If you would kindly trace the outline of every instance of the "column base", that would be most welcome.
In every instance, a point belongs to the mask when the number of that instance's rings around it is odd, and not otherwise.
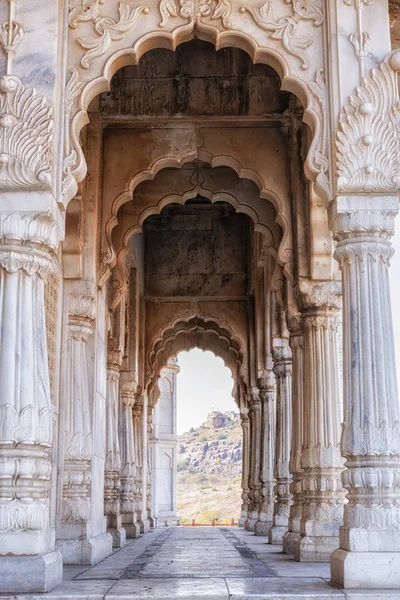
[[[140,528],[141,535],[142,534],[144,534],[150,531],[150,521],[147,519],[138,521]]]
[[[331,556],[331,581],[347,589],[400,589],[400,552],[350,552],[340,549],[336,549]]]
[[[4,593],[39,593],[48,592],[63,582],[63,560],[60,551],[55,551],[37,556],[0,556],[0,571],[1,591]]]
[[[270,530],[272,526],[272,521],[267,521],[259,520],[255,523],[254,528],[254,532],[255,536],[268,536]]]
[[[294,554],[295,550],[295,543],[296,539],[300,536],[299,532],[288,531],[284,534],[282,542],[282,547],[283,553],[288,554]]]
[[[126,532],[126,537],[127,539],[131,539],[141,537],[140,526],[137,522],[136,523],[126,524],[125,522],[124,527],[124,528]]]
[[[158,524],[157,525],[158,521],[157,518],[153,517],[150,517],[149,520],[150,524],[150,528],[157,528]]]
[[[108,532],[112,537],[112,547],[115,548],[122,548],[125,546],[126,542],[126,532],[125,528],[121,527],[122,528],[111,528],[107,530]]]
[[[78,540],[80,539],[57,540],[56,547],[62,554],[64,564],[85,564],[94,565],[101,561],[112,553],[112,538],[109,533],[105,533],[92,538]]]
[[[297,562],[322,562],[329,563],[332,554],[339,546],[339,536],[307,536],[301,535],[295,540],[294,551],[294,557]]]
[[[269,534],[269,543],[271,544],[275,544],[282,545],[284,536],[287,532],[288,531],[287,526],[283,526],[275,525],[270,529]]]
[[[247,520],[247,516],[241,516],[238,523],[238,527],[246,528],[245,527],[245,525]]]

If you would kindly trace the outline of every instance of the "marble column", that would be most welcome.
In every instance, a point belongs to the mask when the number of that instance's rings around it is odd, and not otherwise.
[[[269,370],[259,382],[261,406],[261,463],[260,470],[261,492],[261,506],[256,524],[254,528],[255,535],[262,535],[268,536],[273,523],[273,518],[275,498],[275,487],[276,483],[274,473],[275,444],[276,414],[276,382],[274,373]]]
[[[141,443],[142,434],[141,431],[141,416],[143,412],[143,397],[140,389],[138,389],[136,393],[135,403],[132,410],[133,424],[134,439],[136,462],[135,493],[135,507],[137,522],[139,526],[139,534],[143,533],[143,492],[143,449]]]
[[[62,581],[62,556],[55,548],[55,532],[51,517],[51,493],[53,433],[48,364],[44,299],[45,280],[52,270],[52,255],[58,249],[58,229],[50,217],[12,214],[0,214],[0,465],[0,587],[2,592],[43,592],[49,590]]]
[[[66,297],[67,307],[66,339],[63,353],[62,386],[64,444],[63,449],[63,485],[61,507],[61,521],[57,534],[57,548],[62,552],[64,564],[95,564],[112,552],[111,540],[109,534],[93,535],[92,526],[92,509],[93,431],[93,392],[90,385],[90,373],[88,357],[88,342],[93,333],[96,313],[95,299],[91,295],[71,294]]]
[[[340,452],[340,426],[341,422],[337,341],[338,311],[341,304],[336,282],[317,283],[310,282],[308,289],[302,294],[304,309],[302,316],[304,331],[304,421],[302,466],[304,471],[303,488],[304,503],[301,524],[301,534],[295,544],[295,559],[304,562],[329,562],[330,556],[338,544],[339,528],[343,521],[344,491],[341,484],[341,473],[343,469],[343,462]]]
[[[121,458],[119,442],[118,429],[119,395],[119,385],[121,362],[121,353],[117,350],[108,350],[107,371],[106,408],[106,444],[104,496],[105,514],[107,518],[107,529],[113,538],[113,547],[123,547],[126,542],[126,532],[122,525],[122,519],[120,502],[121,486],[120,472],[121,470]]]
[[[121,373],[120,384],[121,412],[120,424],[121,472],[121,503],[122,523],[125,530],[127,538],[134,538],[140,536],[140,528],[137,522],[136,505],[136,467],[135,434],[134,430],[132,410],[135,404],[137,384],[132,374],[128,372]]]
[[[395,197],[350,196],[337,198],[332,208],[332,228],[337,244],[335,255],[341,266],[343,281],[344,379],[344,422],[342,436],[342,451],[347,469],[342,473],[343,484],[348,493],[344,514],[344,524],[340,531],[340,548],[333,553],[331,560],[331,575],[334,582],[347,588],[400,588],[400,406],[398,397],[388,272],[393,249],[390,240],[394,230],[394,221],[399,209],[399,200]]]
[[[290,490],[292,479],[289,467],[291,444],[292,410],[292,360],[290,347],[286,341],[282,340],[282,343],[275,346],[273,355],[274,359],[274,372],[276,376],[277,386],[276,435],[275,466],[275,475],[276,481],[275,492],[276,498],[274,508],[273,525],[269,532],[269,543],[282,545],[283,537],[288,529],[289,514],[292,497]]]
[[[245,527],[249,531],[254,532],[255,523],[258,521],[258,516],[260,509],[261,493],[260,470],[261,446],[261,403],[258,388],[253,387],[250,394],[251,400],[249,413],[250,423],[250,444],[251,448],[250,461],[250,474],[249,483],[250,491],[249,495],[250,499],[249,514]]]
[[[303,494],[303,481],[304,473],[302,465],[303,424],[304,414],[304,402],[303,398],[304,386],[304,335],[301,324],[300,315],[291,319],[291,328],[290,345],[292,352],[292,435],[291,450],[289,468],[293,478],[290,490],[293,497],[293,502],[290,508],[288,530],[285,534],[283,540],[283,552],[289,554],[293,554],[295,547],[295,541],[300,534],[300,529],[304,499]]]
[[[239,521],[239,526],[244,527],[249,516],[249,505],[250,501],[249,496],[249,484],[250,462],[250,422],[248,414],[250,409],[243,407],[240,410],[240,414],[243,438],[242,449],[242,482],[241,480],[242,496],[241,515]]]
[[[154,428],[153,420],[154,414],[154,408],[148,407],[147,420],[147,469],[146,492],[146,503],[147,517],[149,521],[151,528],[157,528],[157,520],[153,514],[153,500],[152,477],[152,470],[153,466],[152,459],[153,458],[150,440],[153,436]]]

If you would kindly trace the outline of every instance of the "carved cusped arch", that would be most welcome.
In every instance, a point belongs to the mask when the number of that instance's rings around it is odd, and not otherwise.
[[[193,314],[185,319],[180,319],[164,328],[153,341],[148,354],[148,360],[146,372],[146,388],[149,396],[155,403],[159,396],[157,383],[163,368],[168,364],[168,360],[175,356],[182,351],[188,351],[196,347],[206,351],[210,351],[222,359],[231,372],[234,382],[233,396],[237,402],[241,390],[244,398],[249,385],[248,378],[248,372],[246,360],[246,354],[238,337],[236,337],[228,326],[219,324],[217,320]]]
[[[79,138],[82,127],[88,123],[88,106],[98,94],[109,90],[112,77],[117,70],[124,66],[137,64],[143,54],[153,49],[162,48],[174,51],[178,45],[197,37],[214,44],[217,50],[227,47],[234,47],[244,50],[255,63],[263,63],[272,67],[282,79],[282,89],[294,93],[302,102],[304,109],[304,120],[311,128],[313,137],[306,165],[307,176],[316,182],[317,191],[326,200],[331,199],[329,166],[330,160],[329,119],[324,78],[323,0],[307,0],[289,3],[284,0],[274,3],[269,0],[257,7],[247,4],[241,0],[150,0],[135,7],[116,0],[93,0],[90,4],[83,0],[77,0],[69,14],[68,56],[71,57],[65,92],[65,116],[63,193],[65,205],[75,195],[77,183],[86,175],[86,165]]]
[[[233,182],[225,176],[231,174],[229,169],[212,169],[208,167],[197,169],[186,169],[185,173],[181,170],[160,171],[153,182],[147,182],[137,189],[134,201],[123,205],[118,214],[118,223],[113,232],[112,242],[115,253],[113,264],[112,286],[113,294],[112,305],[116,307],[127,286],[126,271],[126,262],[130,238],[141,231],[145,220],[152,215],[158,215],[167,206],[174,203],[183,205],[190,200],[200,196],[208,199],[211,203],[224,202],[229,204],[239,213],[246,214],[253,222],[255,231],[262,233],[264,237],[264,248],[268,247],[290,282],[293,277],[293,258],[291,229],[283,236],[274,205],[260,196],[257,187],[249,180],[235,178]],[[162,196],[162,191],[173,188],[176,192]],[[196,175],[195,182],[192,175]]]

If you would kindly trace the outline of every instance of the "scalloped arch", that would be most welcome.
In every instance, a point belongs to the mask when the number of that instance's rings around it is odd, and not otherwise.
[[[144,181],[153,180],[161,170],[169,168],[180,169],[183,165],[198,159],[210,164],[211,168],[224,167],[230,167],[242,179],[247,179],[255,183],[260,191],[260,197],[271,202],[276,211],[276,222],[281,228],[283,233],[277,258],[285,269],[285,273],[291,282],[293,276],[290,263],[292,259],[292,250],[288,240],[291,234],[291,210],[288,197],[282,200],[274,190],[267,188],[261,176],[255,171],[242,166],[238,160],[231,156],[213,156],[210,152],[197,149],[196,154],[186,153],[182,156],[167,156],[154,162],[150,168],[141,170],[130,179],[124,191],[117,195],[111,206],[111,214],[106,223],[105,228],[106,246],[101,255],[100,278],[100,286],[106,281],[112,268],[116,265],[118,259],[113,245],[112,232],[118,223],[117,212],[124,204],[133,200],[133,193],[137,186]]]
[[[246,354],[239,339],[234,335],[229,326],[219,324],[217,320],[212,318],[201,316],[193,312],[185,318],[179,318],[165,326],[154,340],[148,353],[148,364],[146,376],[146,387],[150,397],[157,399],[156,385],[162,370],[171,358],[175,356],[181,351],[189,350],[197,347],[203,350],[209,350],[222,359],[231,372],[235,384],[233,394],[240,388],[247,391],[248,387],[246,364]]]
[[[120,248],[116,252],[115,268],[113,280],[113,293],[112,308],[116,307],[127,286],[124,263],[128,250],[128,243],[132,236],[142,231],[142,227],[145,220],[149,217],[155,215],[159,215],[164,208],[169,205],[175,203],[183,205],[188,201],[194,198],[198,195],[202,195],[213,203],[221,201],[226,202],[235,208],[236,212],[245,214],[251,218],[254,224],[254,230],[263,234],[266,239],[266,243],[278,264],[283,267],[283,271],[289,281],[293,281],[292,260],[292,254],[283,248],[283,238],[280,242],[278,248],[275,248],[275,243],[274,236],[270,229],[262,223],[258,214],[255,209],[240,202],[237,197],[231,193],[225,192],[215,192],[200,185],[193,188],[182,194],[170,194],[161,198],[157,203],[145,208],[138,216],[136,223],[128,228],[122,236]]]
[[[304,110],[304,122],[310,127],[313,138],[305,166],[306,175],[309,179],[315,181],[320,195],[326,199],[330,196],[329,186],[321,172],[321,166],[316,159],[324,128],[325,116],[320,104],[316,99],[311,86],[301,76],[290,71],[285,51],[279,52],[271,47],[260,46],[257,40],[244,31],[234,30],[220,31],[214,26],[189,23],[170,32],[158,30],[151,31],[136,40],[133,46],[117,50],[105,59],[101,74],[83,84],[75,104],[70,127],[70,142],[67,147],[72,147],[76,158],[63,192],[65,205],[76,194],[77,182],[82,181],[86,174],[86,162],[79,139],[82,128],[89,122],[88,109],[90,102],[98,95],[109,90],[112,77],[118,69],[128,65],[136,65],[144,54],[155,49],[164,49],[175,51],[180,44],[191,41],[196,37],[213,44],[216,50],[229,47],[241,49],[248,54],[254,64],[261,63],[271,66],[278,74],[281,80],[281,89],[293,93],[302,103]]]

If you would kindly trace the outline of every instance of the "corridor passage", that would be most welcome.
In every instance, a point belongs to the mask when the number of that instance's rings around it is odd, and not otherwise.
[[[300,564],[281,552],[280,547],[266,544],[266,539],[234,527],[206,527],[186,528],[180,527],[154,530],[137,540],[129,541],[125,547],[92,568],[83,565],[75,566],[64,566],[64,583],[48,594],[12,595],[13,600],[29,597],[29,600],[78,600],[166,600],[173,599],[186,600],[203,598],[209,600],[249,599],[254,600],[272,599],[276,600],[309,599],[328,600],[349,599],[364,597],[338,590],[329,585],[329,564]]]

